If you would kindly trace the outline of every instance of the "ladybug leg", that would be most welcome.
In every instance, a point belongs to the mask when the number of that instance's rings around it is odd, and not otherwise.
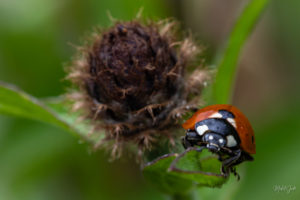
[[[241,157],[241,150],[237,150],[233,153],[235,154],[233,155],[227,159],[226,158],[223,162],[223,165],[227,167],[233,166],[237,160]]]
[[[202,150],[206,147],[202,146],[196,149],[197,152],[202,152]]]
[[[181,142],[184,148],[186,149],[193,146],[186,138],[186,136],[182,136],[184,137],[181,137]]]
[[[237,173],[236,168],[232,167],[230,171],[234,174],[235,177],[236,175],[238,182],[240,179],[240,175]]]
[[[238,174],[234,171],[236,170],[232,171],[232,167],[236,164],[234,163],[239,160],[241,156],[241,150],[236,150],[234,153],[234,155],[224,160],[223,159],[222,166],[222,172],[227,175],[228,175],[231,170],[235,175],[235,173]]]
[[[223,175],[224,173],[225,177],[229,177],[230,173],[230,172],[229,168],[224,168],[223,165],[221,169]]]
[[[222,162],[227,159],[223,157],[225,156],[223,155],[225,154],[221,153],[216,154],[218,155],[218,160]]]
[[[184,146],[185,150],[186,149],[190,147],[193,147],[195,145],[199,142],[201,141],[202,137],[198,135],[195,131],[188,131],[186,134],[186,136],[182,137],[181,141],[183,146]]]

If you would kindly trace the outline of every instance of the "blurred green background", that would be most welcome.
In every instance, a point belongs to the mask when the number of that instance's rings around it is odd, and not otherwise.
[[[205,54],[208,64],[217,51],[224,43],[237,17],[247,1],[235,0],[222,1],[218,0],[114,0],[107,1],[90,0],[0,0],[0,80],[14,84],[29,93],[40,98],[59,95],[64,92],[66,85],[62,80],[65,75],[63,69],[64,63],[69,62],[75,51],[71,44],[81,44],[83,39],[95,25],[106,26],[110,25],[107,10],[115,18],[125,20],[133,19],[140,8],[144,8],[143,16],[155,19],[174,17],[180,21],[185,30],[190,30],[206,48]],[[197,192],[204,199],[300,199],[300,129],[300,83],[299,79],[300,47],[300,1],[294,0],[283,1],[273,0],[249,39],[240,59],[238,75],[236,82],[233,104],[243,110],[253,124],[256,133],[257,153],[254,162],[242,164],[238,170],[242,177],[241,181],[231,180],[220,189],[201,188]],[[108,157],[104,152],[90,153],[86,145],[80,143],[69,134],[51,126],[37,122],[0,115],[0,200],[87,199],[163,199],[167,198],[145,183],[137,165],[133,158],[127,158],[111,163],[107,161]],[[289,194],[287,190],[275,190],[277,186],[295,186]]]

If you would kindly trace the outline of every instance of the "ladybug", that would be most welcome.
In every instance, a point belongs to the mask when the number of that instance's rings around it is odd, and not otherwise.
[[[243,113],[237,108],[231,105],[223,104],[218,104],[214,105],[208,106],[199,110],[181,126],[186,130],[186,134],[182,139],[183,146],[187,149],[188,147],[199,146],[198,151],[202,151],[202,149],[206,148],[219,156],[219,160],[222,161],[222,172],[227,175],[232,172],[239,177],[235,170],[234,166],[238,165],[244,161],[252,161],[253,157],[250,155],[256,153],[256,149],[254,133],[251,124]]]

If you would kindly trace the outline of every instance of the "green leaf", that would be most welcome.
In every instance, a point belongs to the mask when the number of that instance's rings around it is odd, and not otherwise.
[[[219,187],[227,181],[227,177],[220,173],[221,163],[216,156],[205,150],[200,153],[196,151],[196,148],[191,148],[180,154],[167,154],[147,164],[143,169],[143,173],[146,179],[162,191],[169,194],[186,193],[191,189],[193,185],[198,186]]]
[[[225,50],[221,55],[221,58],[217,64],[218,70],[216,77],[215,83],[213,85],[213,89],[211,98],[210,102],[222,103],[226,103],[230,102],[232,94],[232,90],[234,82],[237,69],[238,59],[242,48],[258,20],[265,8],[269,0],[252,0],[245,8],[238,19],[231,33],[227,44]]]
[[[4,83],[0,83],[0,114],[10,115],[32,119],[47,123],[61,128],[84,140],[92,143],[96,141],[96,138],[87,137],[88,131],[88,126],[81,122],[79,126],[76,122],[76,115],[67,110],[65,105],[62,101],[58,101],[49,103],[51,107],[47,106],[43,103],[37,99],[29,95],[15,87]]]
[[[174,160],[171,165],[169,171],[173,172],[177,175],[181,177],[195,182],[197,185],[202,186],[215,187],[219,187],[227,181],[226,175],[221,174],[221,169],[222,163],[219,161],[217,156],[205,149],[200,152],[196,151],[197,148],[190,148],[183,153]]]
[[[79,135],[82,139],[84,141],[88,141],[89,143],[96,144],[101,140],[104,135],[99,132],[95,134],[88,134],[92,132],[92,130],[95,132],[92,127],[89,121],[87,120],[82,120],[78,121],[78,119],[80,119],[79,113],[71,112],[71,107],[64,96],[60,96],[53,98],[49,98],[43,101],[53,112],[55,112],[56,116],[58,116],[60,120],[62,120],[70,126],[74,128],[75,134]]]
[[[175,194],[186,193],[192,188],[193,184],[193,182],[177,176],[176,174],[170,173],[168,172],[168,168],[175,158],[176,158],[177,154],[167,154],[163,156],[158,158],[151,162],[147,163],[147,164],[143,169],[143,174],[146,179],[161,191],[168,194]]]

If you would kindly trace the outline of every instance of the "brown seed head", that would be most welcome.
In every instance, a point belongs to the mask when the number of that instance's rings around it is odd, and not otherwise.
[[[198,52],[198,48],[188,39],[180,43],[176,42],[172,31],[176,23],[151,23],[144,25],[136,21],[117,23],[114,26],[97,36],[93,43],[74,61],[69,77],[73,83],[80,87],[74,98],[74,107],[85,110],[89,118],[94,119],[96,129],[106,129],[106,135],[105,140],[115,139],[114,149],[124,142],[133,141],[139,144],[142,149],[149,148],[155,137],[162,135],[167,135],[171,137],[172,133],[171,129],[179,126],[176,119],[181,117],[183,113],[196,107],[200,99],[196,97],[200,92],[204,82],[207,81],[208,76],[205,70],[198,70],[186,80],[184,75],[186,66],[189,62]]]

